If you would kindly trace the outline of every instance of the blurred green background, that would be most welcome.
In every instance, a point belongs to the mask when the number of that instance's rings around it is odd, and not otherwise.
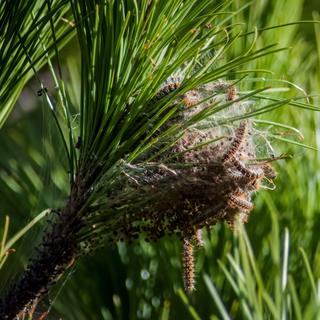
[[[204,232],[205,247],[196,251],[197,289],[190,297],[183,292],[181,261],[181,245],[177,238],[166,238],[156,243],[149,244],[142,240],[130,245],[120,243],[116,247],[103,249],[93,255],[83,258],[56,286],[42,304],[43,311],[52,309],[48,319],[82,320],[87,319],[303,319],[320,319],[320,255],[319,246],[320,212],[319,198],[320,152],[283,144],[275,147],[278,153],[285,152],[293,155],[292,159],[278,161],[275,166],[278,173],[275,190],[263,190],[255,197],[255,208],[250,217],[248,224],[236,234],[232,233],[226,225],[219,224],[209,232]],[[62,147],[56,144],[56,131],[42,97],[37,97],[37,85],[31,81],[23,93],[9,120],[0,135],[0,210],[2,227],[5,215],[10,215],[10,235],[21,228],[37,214],[48,207],[59,208],[67,197],[68,185],[64,172]],[[310,100],[318,107],[320,98],[312,95],[320,92],[320,24],[302,23],[298,25],[269,30],[259,36],[257,46],[275,43],[291,48],[270,57],[265,57],[245,67],[272,70],[273,74],[260,82],[269,84],[273,78],[291,81],[310,95]],[[295,21],[319,19],[320,1],[295,0],[289,1],[256,1],[234,18],[234,23],[245,24],[248,30]],[[315,112],[285,107],[264,117],[300,128],[304,136],[304,143],[320,148],[320,115]],[[40,237],[41,229],[40,225],[28,233],[15,247],[16,252],[10,255],[1,272],[0,290],[4,290],[9,279],[17,272],[21,271],[32,251],[32,246]],[[75,84],[79,76],[73,44],[63,51],[66,78],[70,80],[69,92],[73,99],[77,100],[77,88]],[[232,57],[249,45],[243,37],[228,53]],[[244,91],[255,84],[247,80],[239,89]],[[235,10],[247,2],[241,0],[232,2]],[[48,78],[47,83],[49,92],[55,88]],[[43,77],[47,74],[44,68]]]

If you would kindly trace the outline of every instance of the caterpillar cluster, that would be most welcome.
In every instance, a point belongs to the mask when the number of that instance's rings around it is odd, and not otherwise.
[[[223,132],[223,136],[217,143],[209,143],[221,135],[221,131],[213,126],[208,126],[206,122],[201,122],[186,130],[180,138],[174,141],[169,149],[149,163],[124,165],[122,174],[119,179],[118,186],[114,185],[112,193],[108,195],[108,201],[98,203],[99,209],[113,219],[108,226],[104,226],[99,220],[99,215],[92,214],[85,223],[102,232],[111,244],[120,241],[132,242],[143,234],[146,241],[156,241],[166,235],[175,235],[179,237],[183,245],[183,252],[182,263],[184,271],[184,285],[187,292],[193,291],[195,287],[194,255],[194,246],[204,246],[201,232],[203,228],[212,228],[216,223],[225,221],[233,230],[238,219],[245,224],[253,207],[252,196],[261,186],[263,178],[273,180],[275,173],[270,164],[260,163],[255,158],[255,149],[252,132],[252,123],[248,120],[242,120],[235,126],[233,132],[228,129]],[[201,103],[201,99],[207,99],[202,90],[193,89],[182,96],[180,102],[185,104],[182,114],[173,119],[171,124],[182,119],[186,120],[206,108],[210,102]],[[206,87],[206,91],[223,89],[225,96],[224,102],[236,100],[237,94],[236,89],[225,84],[217,83]],[[179,88],[180,83],[172,82],[159,90],[154,99],[159,100]],[[85,240],[88,233],[84,232],[82,238],[84,247],[96,246],[101,239]]]

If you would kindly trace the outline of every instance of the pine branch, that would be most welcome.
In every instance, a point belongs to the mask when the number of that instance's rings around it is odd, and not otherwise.
[[[238,68],[251,61],[282,50],[271,45],[254,51],[254,40],[249,50],[226,62],[222,61],[223,55],[240,37],[248,34],[226,35],[227,22],[231,18],[219,19],[230,3],[215,7],[211,0],[166,2],[158,1],[84,1],[72,0],[71,4],[81,52],[81,88],[79,138],[77,144],[73,140],[73,129],[68,118],[54,114],[58,124],[69,132],[66,152],[72,154],[70,167],[75,168],[70,197],[51,226],[47,229],[34,257],[30,261],[26,270],[19,279],[12,284],[0,305],[0,315],[7,320],[31,309],[67,269],[71,262],[105,244],[111,245],[118,241],[132,242],[142,234],[150,241],[156,241],[166,235],[175,235],[188,244],[189,255],[201,228],[213,226],[220,221],[226,221],[233,229],[238,218],[245,224],[253,207],[252,194],[259,190],[265,179],[270,181],[275,174],[267,161],[257,160],[254,123],[248,118],[289,104],[302,108],[307,106],[295,101],[279,99],[268,105],[267,98],[258,100],[258,94],[268,89],[263,88],[244,94],[239,93],[234,83],[219,80],[231,74],[237,74]],[[243,103],[250,98],[254,105],[248,112]],[[187,290],[193,290],[193,280],[191,276],[185,285]],[[63,112],[68,115],[70,111],[65,103]]]
[[[59,278],[74,261],[79,253],[79,249],[77,236],[77,232],[82,226],[81,218],[78,213],[85,203],[84,191],[80,179],[77,180],[72,189],[71,195],[64,208],[60,210],[56,219],[46,230],[40,244],[36,249],[34,257],[29,261],[28,266],[25,271],[18,280],[14,282],[8,290],[4,298],[0,300],[0,319],[13,319],[17,315],[27,313],[32,309],[35,310],[35,304],[47,293],[49,289]]]

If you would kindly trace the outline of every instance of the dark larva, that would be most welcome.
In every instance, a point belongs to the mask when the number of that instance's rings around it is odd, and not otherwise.
[[[248,130],[246,121],[242,121],[236,131],[235,137],[226,153],[224,154],[222,158],[222,162],[224,163],[230,160],[236,153],[239,149],[244,140],[245,140]]]
[[[155,96],[152,100],[154,102],[155,102],[170,94],[172,92],[178,89],[180,86],[181,85],[180,82],[176,81],[171,83],[170,83],[165,86],[158,91]]]
[[[259,179],[260,179],[263,177],[263,173],[261,172],[255,172],[246,168],[242,162],[234,158],[233,157],[232,162],[233,164],[237,170],[250,180]]]

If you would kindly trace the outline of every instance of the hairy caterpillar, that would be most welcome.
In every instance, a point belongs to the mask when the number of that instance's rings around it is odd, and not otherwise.
[[[198,247],[202,247],[204,246],[204,242],[202,236],[202,231],[201,229],[197,229],[195,235],[195,242]]]
[[[195,289],[195,282],[194,265],[193,246],[189,239],[184,237],[183,242],[183,261],[184,279],[184,283],[185,291],[190,293],[191,292]]]
[[[235,158],[234,158],[231,160],[236,169],[246,177],[250,180],[259,179],[260,179],[263,177],[263,173],[261,172],[255,172],[250,170],[245,167],[243,163]]]
[[[246,121],[242,121],[236,131],[235,137],[226,153],[223,155],[222,159],[222,163],[224,163],[230,160],[236,153],[239,149],[245,138],[247,134],[248,130]]]
[[[163,87],[157,92],[155,96],[152,100],[154,102],[159,100],[166,96],[172,92],[178,89],[181,85],[182,84],[178,81],[174,81],[169,83]]]
[[[246,199],[238,197],[234,195],[231,195],[228,200],[229,203],[231,207],[235,207],[241,210],[247,211],[251,211],[253,208],[253,204],[249,201],[246,200]]]
[[[277,177],[277,173],[276,172],[270,164],[264,164],[262,167],[265,177],[269,179],[273,180]]]

